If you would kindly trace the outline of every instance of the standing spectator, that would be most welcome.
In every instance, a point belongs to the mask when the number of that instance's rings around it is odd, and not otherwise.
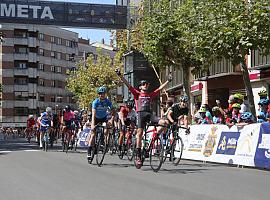
[[[268,99],[261,99],[258,104],[260,107],[259,113],[257,117],[258,119],[258,123],[261,123],[265,122],[270,121],[270,112],[268,111],[268,107],[269,103],[270,103]]]

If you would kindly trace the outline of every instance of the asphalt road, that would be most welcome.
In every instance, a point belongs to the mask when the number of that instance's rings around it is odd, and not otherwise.
[[[270,196],[270,171],[247,168],[238,168],[224,165],[187,161],[181,161],[179,166],[176,167],[166,162],[158,173],[154,173],[151,169],[148,162],[139,170],[134,167],[132,162],[126,160],[121,160],[116,156],[106,156],[102,168],[95,165],[89,165],[86,160],[86,152],[82,149],[77,152],[66,154],[57,149],[46,152],[40,151],[37,147],[35,143],[28,144],[23,140],[13,140],[6,142],[0,141],[0,199],[7,200],[49,200],[47,199],[83,200],[124,199],[133,200],[138,199],[165,200],[170,199],[197,200],[267,200]]]

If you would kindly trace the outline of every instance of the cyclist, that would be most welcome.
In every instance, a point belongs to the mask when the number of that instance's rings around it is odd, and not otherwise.
[[[89,147],[88,148],[88,152],[87,159],[90,160],[91,158],[91,152],[95,147],[94,140],[96,133],[95,128],[98,123],[106,123],[106,127],[108,127],[112,124],[113,118],[113,116],[110,120],[110,122],[108,122],[108,118],[107,117],[108,113],[108,109],[112,109],[112,104],[110,100],[106,97],[107,90],[106,87],[102,86],[97,89],[97,92],[99,96],[99,97],[95,99],[92,103],[92,112],[91,129],[91,133],[90,138],[88,143]],[[105,129],[104,132],[105,138],[106,138],[108,131],[107,133],[107,129]]]
[[[29,115],[28,119],[27,120],[26,136],[26,138],[31,137],[32,134],[34,130],[34,125],[35,127],[36,122],[33,115]]]
[[[63,142],[65,142],[64,140],[66,139],[69,145],[71,145],[70,141],[73,136],[72,129],[73,128],[72,125],[73,122],[75,117],[74,114],[75,113],[71,110],[71,106],[69,105],[67,105],[64,110],[63,115],[61,121],[61,122],[63,125]]]
[[[124,105],[120,106],[120,110],[118,114],[120,123],[120,134],[118,142],[119,146],[119,153],[121,152],[123,143],[123,138],[125,133],[128,126],[135,127],[136,117],[135,115],[134,117],[134,110],[132,108],[133,106],[131,102],[128,102]]]
[[[47,107],[45,112],[41,113],[41,115],[39,119],[40,131],[40,147],[41,149],[44,145],[43,144],[44,140],[43,142],[44,135],[48,128],[52,126],[53,125],[52,118],[52,109],[51,107]]]
[[[188,128],[188,114],[189,110],[187,105],[188,101],[188,97],[186,96],[181,96],[180,98],[180,102],[178,103],[173,104],[169,109],[168,113],[167,114],[167,120],[168,120],[170,124],[179,124],[182,122],[184,125],[184,127]],[[188,134],[189,132],[187,131],[186,133]]]
[[[165,124],[165,120],[160,119],[152,114],[151,107],[152,99],[156,97],[159,93],[168,83],[172,81],[172,76],[170,75],[167,81],[164,83],[158,88],[152,92],[151,93],[147,92],[148,89],[150,84],[149,82],[145,80],[141,80],[139,84],[139,90],[136,89],[130,85],[127,81],[121,74],[119,69],[116,69],[116,73],[122,81],[128,88],[130,91],[134,96],[136,106],[136,110],[138,114],[137,135],[137,140],[136,144],[137,150],[137,157],[135,162],[138,169],[141,168],[142,164],[141,157],[141,150],[142,142],[143,130],[145,127],[147,122],[149,121],[163,125]],[[158,132],[161,132],[162,128],[158,127]]]

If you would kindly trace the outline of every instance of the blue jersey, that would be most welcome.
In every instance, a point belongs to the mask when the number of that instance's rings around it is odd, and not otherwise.
[[[92,109],[95,109],[96,111],[96,118],[101,119],[106,118],[108,113],[107,114],[107,110],[112,108],[112,104],[110,100],[106,98],[107,99],[101,100],[98,98],[94,100],[92,104]]]
[[[42,112],[44,113],[41,113],[41,120],[40,118],[41,124],[44,124],[42,125],[41,125],[40,130],[44,132],[44,130],[45,132],[47,128],[43,125],[46,125],[51,126],[51,124],[52,116],[46,112]]]

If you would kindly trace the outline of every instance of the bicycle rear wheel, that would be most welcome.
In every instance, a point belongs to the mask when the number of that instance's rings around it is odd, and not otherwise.
[[[163,143],[160,137],[156,137],[155,139],[154,137],[150,144],[151,145],[150,148],[149,156],[150,158],[150,165],[154,172],[158,172],[160,169],[162,165],[163,161],[163,154],[164,150],[163,147]]]
[[[104,158],[108,148],[108,146],[105,141],[104,136],[105,135],[101,134],[97,137],[99,137],[97,145],[96,164],[97,162],[98,166],[101,166],[103,162]]]
[[[177,136],[179,137],[175,138],[172,144],[171,149],[171,160],[173,164],[173,165],[177,166],[178,165],[180,161],[182,156],[183,150],[184,145],[181,137]]]
[[[129,161],[132,161],[134,156],[134,153],[136,149],[135,150],[136,146],[136,139],[134,138],[132,138],[128,140],[127,143],[127,157]]]

